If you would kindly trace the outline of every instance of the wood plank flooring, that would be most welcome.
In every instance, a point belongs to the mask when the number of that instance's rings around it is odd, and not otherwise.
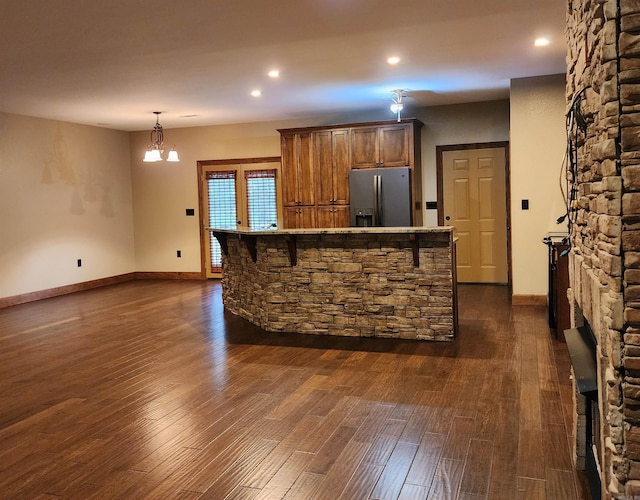
[[[550,337],[544,309],[510,305],[508,289],[498,286],[460,286],[460,335],[454,343],[446,343],[269,334],[222,310],[220,285],[215,282],[135,281],[0,310],[0,499],[56,498],[247,499],[563,499],[588,498],[583,477],[572,470],[569,443],[571,392],[567,348]]]

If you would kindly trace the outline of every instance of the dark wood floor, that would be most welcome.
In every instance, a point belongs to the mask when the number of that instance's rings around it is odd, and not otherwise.
[[[581,477],[572,471],[569,446],[571,392],[566,347],[550,338],[544,308],[510,307],[507,288],[495,286],[460,286],[460,334],[454,344],[267,334],[222,310],[219,284],[212,282],[138,281],[0,310],[0,498],[5,499],[50,498],[153,498],[422,499],[585,499]]]

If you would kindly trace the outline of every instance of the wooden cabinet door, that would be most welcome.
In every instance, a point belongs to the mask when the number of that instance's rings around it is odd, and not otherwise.
[[[338,228],[339,227],[350,227],[350,209],[349,205],[334,205],[334,227]]]
[[[350,227],[350,213],[348,205],[331,205],[329,206],[319,206],[317,210],[317,227],[322,228],[329,228]]]
[[[316,212],[315,207],[311,206],[299,206],[298,221],[298,228],[317,228],[316,219]]]
[[[296,206],[298,203],[297,158],[297,142],[295,134],[283,134],[281,137],[281,161],[282,183],[283,203],[284,207]],[[286,209],[285,211],[285,220],[286,218]]]
[[[350,140],[350,134],[347,128],[342,130],[337,130],[332,133],[332,147],[333,169],[334,193],[333,198],[335,204],[349,204],[349,172],[351,168],[350,163],[350,156],[349,152]]]
[[[313,162],[311,140],[311,132],[297,134],[298,146],[298,157],[297,161],[298,169],[298,189],[299,195],[298,200],[301,205],[314,205],[314,187]]]
[[[319,206],[317,209],[317,227],[322,228],[330,228],[334,227],[334,217],[333,210],[334,212],[334,207],[330,205],[326,206]]]
[[[296,133],[292,134],[281,134],[282,174],[283,206],[311,205],[314,204],[314,183],[312,153],[311,142],[311,133]]]
[[[298,207],[283,207],[283,229],[294,229],[298,227],[297,225],[298,211]]]
[[[338,130],[322,130],[314,133],[314,165],[316,177],[316,200],[318,205],[349,204],[349,172],[350,168],[349,145],[349,129],[340,129]]]
[[[295,207],[284,207],[283,220],[283,227],[286,229],[316,228],[316,220],[315,207],[311,206],[297,206]]]
[[[320,205],[329,205],[333,203],[334,197],[334,189],[332,147],[332,134],[330,130],[314,132],[314,157],[315,163],[317,203]]]
[[[362,128],[352,128],[350,132],[351,140],[351,168],[370,168],[378,166],[379,158],[379,154],[378,127],[364,127]]]
[[[379,160],[382,166],[387,166],[391,167],[398,166],[411,166],[410,157],[410,142],[411,126],[407,124],[380,126],[379,133]]]

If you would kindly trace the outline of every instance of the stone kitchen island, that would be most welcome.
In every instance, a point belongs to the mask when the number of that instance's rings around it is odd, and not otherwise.
[[[225,308],[270,332],[291,332],[296,333],[448,341],[453,340],[457,326],[457,310],[455,276],[455,249],[452,226],[436,227],[399,227],[269,230],[235,230],[209,229],[220,243],[222,250],[222,293]]]

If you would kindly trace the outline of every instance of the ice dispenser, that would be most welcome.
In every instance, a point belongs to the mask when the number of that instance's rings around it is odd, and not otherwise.
[[[355,226],[360,227],[371,227],[374,225],[373,220],[373,210],[370,208],[365,209],[361,208],[355,208]]]

